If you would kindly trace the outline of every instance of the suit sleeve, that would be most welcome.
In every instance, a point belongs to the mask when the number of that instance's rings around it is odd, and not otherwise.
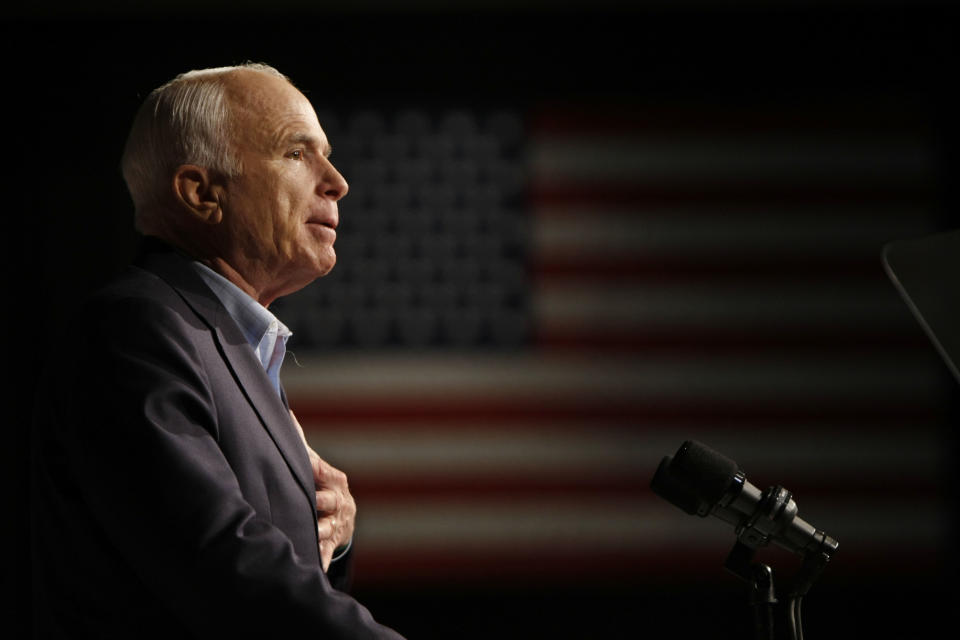
[[[64,449],[79,491],[110,541],[146,586],[197,635],[283,637],[300,631],[324,638],[400,639],[399,635],[374,621],[369,612],[349,596],[333,588],[318,566],[297,556],[288,537],[246,503],[234,472],[218,445],[217,400],[211,392],[197,340],[203,333],[199,321],[162,304],[142,299],[126,299],[99,315],[100,320],[126,319],[88,327],[80,351],[80,365],[70,382],[72,419],[62,421]]]

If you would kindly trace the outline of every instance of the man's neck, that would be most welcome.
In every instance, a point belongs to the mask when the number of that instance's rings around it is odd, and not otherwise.
[[[225,252],[203,240],[202,233],[179,232],[169,229],[158,229],[148,233],[173,246],[187,256],[202,263],[231,282],[266,308],[277,298],[285,293],[274,288],[270,277],[255,263],[245,263],[242,255],[224,257]]]
[[[220,257],[213,257],[199,260],[204,264],[228,280],[261,304],[266,308],[273,299],[264,300],[261,292],[227,261]]]

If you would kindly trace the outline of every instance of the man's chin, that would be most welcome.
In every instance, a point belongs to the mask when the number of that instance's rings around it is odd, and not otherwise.
[[[317,274],[315,277],[322,277],[330,273],[333,269],[336,263],[337,259],[336,255],[333,249],[331,248],[328,256],[325,256],[323,260],[318,262]]]
[[[337,261],[337,256],[332,246],[327,245],[311,249],[308,254],[306,251],[292,261],[302,269],[302,275],[308,279],[304,286],[310,282],[320,277],[327,275],[334,267]]]
[[[285,278],[278,278],[278,282],[284,282],[279,288],[281,292],[278,297],[289,295],[304,288],[317,279],[328,274],[333,268],[336,261],[335,256],[327,256],[322,260],[314,260],[307,266],[301,261],[299,264],[300,268],[295,271],[288,271]]]

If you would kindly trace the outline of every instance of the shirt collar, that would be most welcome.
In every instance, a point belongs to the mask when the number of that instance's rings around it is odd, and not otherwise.
[[[236,323],[266,370],[274,359],[275,345],[278,341],[284,347],[292,332],[266,308],[233,283],[207,266],[197,261],[191,263],[197,273],[211,289]]]

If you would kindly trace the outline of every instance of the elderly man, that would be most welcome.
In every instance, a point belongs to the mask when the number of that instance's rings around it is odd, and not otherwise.
[[[275,298],[298,290],[333,267],[339,201],[349,187],[329,160],[330,146],[309,101],[277,71],[262,64],[188,72],[153,92],[138,112],[124,152],[123,171],[135,205],[136,225],[146,238],[137,262],[79,310],[51,366],[36,414],[32,468],[35,620],[40,637],[290,637],[301,632],[322,638],[400,638],[395,632],[376,623],[366,609],[338,589],[345,573],[357,510],[344,476],[308,448],[277,379],[289,332],[267,309]]]

